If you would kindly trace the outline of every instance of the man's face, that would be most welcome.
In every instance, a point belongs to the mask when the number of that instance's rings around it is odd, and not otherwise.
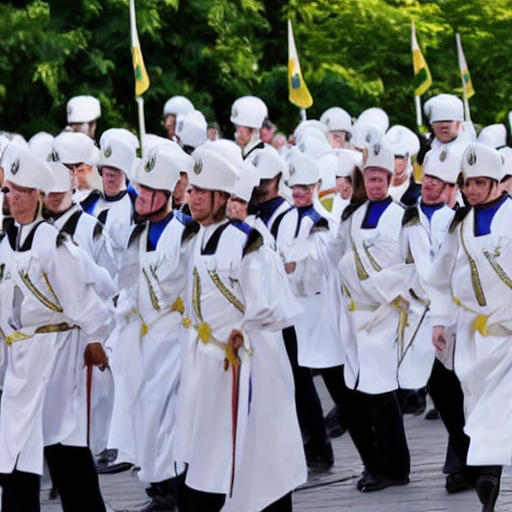
[[[163,125],[164,123],[164,128],[166,129],[168,138],[171,139],[173,138],[175,134],[176,122],[176,116],[173,114],[167,114],[164,118]]]
[[[94,140],[97,124],[95,120],[90,122],[78,123],[74,123],[70,124],[71,131],[85,134]]]
[[[470,205],[475,206],[485,204],[492,201],[497,198],[499,189],[496,185],[494,181],[486,177],[467,178],[464,183],[464,193]]]
[[[292,187],[292,195],[295,206],[300,207],[304,207],[313,205],[313,197],[315,185],[296,185]]]
[[[389,178],[390,176],[388,172],[380,168],[372,167],[364,169],[363,176],[365,189],[369,200],[372,201],[377,201],[384,200],[388,196]]]
[[[137,214],[142,217],[147,217],[154,213],[161,211],[168,203],[168,197],[165,192],[159,190],[155,190],[141,185],[139,193],[135,202],[135,209]]]
[[[228,199],[227,195],[219,191],[213,191],[202,189],[191,185],[188,190],[189,205],[192,216],[195,220],[204,226],[208,226],[223,219],[224,214],[220,215],[220,211],[225,211],[226,204]]]
[[[407,161],[405,158],[401,157],[395,157],[394,174],[396,176],[402,176],[404,172],[406,167]]]
[[[444,143],[448,143],[454,140],[458,136],[460,125],[460,121],[441,121],[432,123],[432,128],[435,136],[439,142]]]
[[[328,140],[330,144],[333,148],[344,148],[347,144],[347,132],[340,130],[336,130],[328,132]]]
[[[79,164],[71,167],[71,173],[73,184],[79,190],[91,188],[90,187],[89,179],[93,171],[92,167],[84,163]]]
[[[337,192],[342,198],[346,200],[350,199],[352,192],[352,187],[351,180],[346,177],[337,177],[336,182],[336,188]]]
[[[259,186],[255,188],[255,197],[257,204],[259,204],[270,200],[279,196],[278,189],[278,178],[272,178],[270,179],[261,179]]]
[[[238,145],[243,148],[251,141],[253,134],[253,130],[248,127],[240,126],[236,125],[235,140]]]
[[[185,197],[188,186],[188,177],[186,173],[180,173],[180,177],[174,189],[173,196],[175,204],[179,206],[186,202]]]
[[[267,127],[262,127],[260,131],[260,137],[263,142],[270,144],[272,141],[276,128],[274,127],[269,128]]]
[[[423,202],[427,205],[433,205],[438,203],[443,202],[445,189],[445,182],[433,176],[428,175],[424,175],[422,181],[421,194]]]
[[[125,187],[125,176],[123,172],[117,169],[112,168],[108,167],[103,167],[101,173],[103,184],[105,194],[111,196],[119,194]]]
[[[70,207],[72,202],[71,195],[71,191],[66,192],[52,192],[46,195],[44,199],[44,204],[47,210],[52,213],[58,213],[62,212],[66,210]]]
[[[29,224],[34,221],[35,214],[37,210],[39,198],[39,192],[37,189],[22,187],[12,183],[10,181],[6,181],[4,185],[6,196],[8,200],[11,216],[22,225]]]

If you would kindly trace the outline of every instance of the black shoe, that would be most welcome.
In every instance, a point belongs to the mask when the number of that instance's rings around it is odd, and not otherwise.
[[[478,477],[476,484],[476,489],[479,499],[483,506],[482,512],[494,512],[494,507],[499,494],[500,478],[492,475],[483,475]]]
[[[134,465],[128,462],[118,462],[112,461],[110,462],[103,462],[97,464],[97,472],[100,474],[113,474],[122,472],[130,470]]]
[[[324,420],[327,432],[330,438],[335,438],[340,437],[347,431],[347,427],[344,421],[342,414],[341,408],[336,404],[329,412],[325,417]]]
[[[96,464],[110,462],[114,461],[117,457],[118,453],[118,449],[104,449],[103,451],[96,455],[95,456]]]
[[[426,414],[424,418],[424,419],[429,420],[435,420],[439,419],[439,414],[437,410],[438,409],[432,408]]]
[[[446,477],[445,488],[449,494],[453,494],[465,491],[470,489],[473,487],[459,471],[451,473]]]
[[[324,458],[320,456],[315,457],[307,457],[307,465],[308,469],[321,472],[323,471],[327,471],[333,466],[334,462],[334,458]]]
[[[411,414],[417,416],[423,414],[426,408],[426,393],[424,389],[417,390],[399,390],[403,392],[403,394],[398,394],[403,414]]]
[[[356,486],[359,491],[364,492],[371,492],[380,490],[392,486],[398,486],[407,485],[409,482],[409,476],[401,479],[392,478],[381,475],[374,473],[367,472],[363,472],[362,476],[358,480]]]

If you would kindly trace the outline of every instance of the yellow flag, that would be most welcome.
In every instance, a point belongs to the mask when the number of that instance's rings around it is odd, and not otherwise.
[[[311,95],[304,81],[301,70],[293,34],[291,20],[288,20],[288,73],[289,95],[289,101],[302,109],[306,109],[312,106],[313,100]]]
[[[425,59],[417,42],[414,23],[412,24],[411,39],[411,44],[413,60],[414,78],[414,93],[416,96],[420,96],[428,90],[432,84],[431,74]]]
[[[135,10],[135,0],[130,0],[130,24],[131,30],[132,50],[133,64],[135,76],[135,92],[136,96],[140,96],[150,87],[150,81],[144,63],[137,32]]]
[[[472,97],[475,93],[472,83],[468,68],[462,48],[460,36],[457,32],[456,36],[457,50],[459,66],[463,85],[463,89],[465,98],[468,99]]]

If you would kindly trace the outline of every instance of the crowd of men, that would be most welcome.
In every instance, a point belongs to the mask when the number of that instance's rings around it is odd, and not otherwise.
[[[411,463],[402,414],[424,409],[427,388],[450,436],[445,468],[448,493],[475,488],[485,512],[493,512],[499,492],[502,466],[512,463],[512,202],[512,153],[504,124],[490,125],[477,135],[458,97],[441,93],[424,104],[432,132],[421,138],[403,125],[390,126],[387,113],[372,107],[355,119],[339,106],[328,109],[319,120],[301,121],[288,141],[274,130],[264,101],[251,95],[236,99],[231,109],[236,141],[223,139],[186,97],[174,96],[165,103],[163,117],[167,137],[146,134],[141,140],[125,129],[111,128],[95,141],[100,102],[92,96],[72,97],[67,106],[68,127],[55,137],[41,131],[26,142],[20,135],[0,134],[3,217],[0,247],[0,316],[2,379],[0,414],[0,480],[3,512],[39,512],[40,481],[45,462],[64,511],[105,512],[97,475],[133,469],[149,487],[141,512],[292,512],[292,491],[307,480],[308,470],[325,471],[335,462],[330,438],[348,431],[365,467],[356,488],[363,493],[408,484]],[[335,406],[324,418],[312,371],[322,376]]]

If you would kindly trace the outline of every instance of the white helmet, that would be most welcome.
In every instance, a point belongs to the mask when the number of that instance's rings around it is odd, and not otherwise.
[[[244,96],[235,101],[232,106],[230,119],[233,124],[240,126],[252,128],[256,129],[260,129],[265,118],[268,117],[268,110],[266,104],[260,98],[253,96]]]
[[[51,189],[53,180],[52,173],[47,162],[42,160],[33,153],[27,148],[15,143],[11,143],[6,146],[0,161],[0,166],[4,172],[4,180],[22,187],[40,190],[46,193]]]
[[[192,171],[188,173],[189,184],[201,189],[222,191],[232,194],[234,190],[236,179],[243,165],[243,160],[241,154],[237,155],[234,151],[230,150],[228,146],[220,141],[208,141],[197,148],[191,155],[194,161],[194,165]]]
[[[352,120],[350,115],[343,109],[339,107],[333,107],[328,109],[322,114],[320,118],[320,122],[326,125],[329,131],[345,131],[352,134]]]
[[[498,150],[476,142],[467,145],[462,159],[462,168],[464,175],[464,179],[479,177],[486,177],[500,182],[502,178],[503,168],[503,160]]]
[[[181,114],[185,115],[194,110],[194,106],[190,100],[186,97],[177,95],[170,98],[165,104],[163,110],[163,115],[173,115],[177,116]]]
[[[401,125],[394,125],[386,132],[385,137],[395,156],[402,156],[405,158],[409,158],[417,154],[420,148],[420,142],[418,136],[413,131],[406,127]]]
[[[72,183],[70,170],[66,166],[60,162],[54,162],[52,161],[47,163],[52,173],[53,179],[52,186],[48,188],[48,193],[55,193],[70,192],[72,187]]]
[[[426,154],[424,163],[423,174],[435,177],[442,181],[451,184],[455,184],[462,169],[462,159],[466,145],[456,143],[448,145],[442,146],[435,149],[431,150]]]
[[[254,188],[258,186],[260,182],[259,174],[254,166],[247,160],[243,162],[242,169],[236,179],[233,192],[233,195],[247,202],[250,201]]]
[[[440,94],[433,97],[426,101],[424,105],[424,111],[429,120],[430,123],[446,121],[458,121],[462,122],[464,119],[464,108],[462,100],[456,96],[449,94]]]
[[[50,161],[52,158],[54,136],[46,132],[38,132],[33,136],[29,139],[28,144],[29,149],[40,158],[46,161]]]
[[[316,184],[320,178],[320,170],[316,161],[310,156],[297,150],[291,152],[289,160],[289,169],[288,178],[286,183],[290,188],[296,185],[309,185]]]
[[[266,146],[263,148],[252,152],[250,156],[250,161],[255,168],[260,180],[263,179],[273,179],[279,174],[286,175],[288,170],[288,166],[286,162],[274,148]]]
[[[359,126],[370,125],[374,126],[384,132],[389,128],[389,118],[386,112],[382,109],[378,107],[372,107],[363,111],[358,117],[354,124],[354,127]]]
[[[172,145],[162,145],[152,148],[148,154],[137,166],[133,180],[136,183],[155,190],[165,190],[172,193],[180,177],[180,172],[186,172],[188,175],[193,168],[193,159],[188,155],[176,144]]]
[[[505,146],[498,150],[503,160],[502,179],[508,176],[508,177],[512,176],[512,148]]]
[[[132,170],[136,161],[136,153],[132,145],[131,145],[123,139],[112,137],[106,146],[100,148],[100,157],[98,163],[97,162],[98,167],[110,167],[122,171],[128,179],[131,179]]]
[[[101,107],[100,102],[96,97],[85,95],[87,96],[76,96],[70,99],[67,104],[67,120],[68,124],[92,122],[101,116]]]
[[[384,138],[382,138],[371,145],[368,149],[368,155],[364,165],[364,170],[371,168],[379,168],[393,174],[394,170],[395,160],[393,152]]]
[[[176,125],[176,134],[179,138],[182,145],[195,148],[206,142],[207,138],[207,129],[208,127],[207,122],[202,112],[195,110],[185,115],[181,115],[177,116]]]
[[[95,165],[99,158],[99,150],[92,139],[83,133],[73,132],[61,132],[53,141],[53,149],[52,160],[61,162],[66,165],[72,165],[84,163],[90,166]]]
[[[103,132],[100,138],[100,147],[106,147],[112,138],[120,138],[124,140],[133,147],[136,152],[140,148],[140,143],[138,137],[134,134],[128,130],[123,128],[110,128]]]
[[[144,159],[154,147],[162,145],[168,145],[172,146],[177,144],[176,142],[167,138],[162,137],[155,134],[151,134],[145,133],[142,139],[142,147],[143,155]]]
[[[494,124],[486,126],[482,129],[476,140],[477,142],[488,146],[496,149],[506,145],[506,138],[507,134],[505,125],[501,124]]]
[[[338,164],[335,173],[336,177],[353,177],[353,174],[355,167],[361,168],[363,159],[363,155],[360,151],[349,149],[340,149],[336,152],[337,154],[337,158]]]
[[[295,129],[294,132],[295,143],[299,144],[302,138],[308,136],[312,136],[321,139],[327,140],[328,133],[328,129],[326,125],[317,120],[308,120],[300,122]]]

